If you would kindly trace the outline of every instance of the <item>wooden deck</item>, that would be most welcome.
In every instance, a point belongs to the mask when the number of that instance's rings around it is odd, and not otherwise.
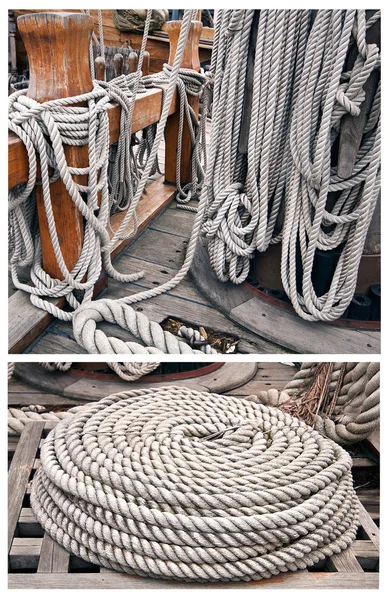
[[[194,220],[194,213],[177,209],[174,201],[121,253],[114,263],[118,271],[128,273],[145,270],[145,277],[135,283],[125,284],[109,279],[108,289],[102,294],[103,298],[118,298],[139,292],[143,289],[151,289],[169,280],[177,273],[183,262],[187,244]],[[188,275],[176,288],[167,293],[136,305],[136,309],[144,311],[150,319],[161,322],[169,316],[191,324],[235,336],[239,338],[238,351],[246,353],[277,353],[282,352],[281,348],[236,325],[217,310],[199,293]],[[54,319],[42,335],[27,348],[26,353],[43,354],[78,354],[85,353],[74,340],[71,324]],[[105,333],[124,339],[132,339],[128,333],[121,331],[119,327],[103,323],[101,328]]]
[[[378,461],[372,458],[365,445],[361,443],[353,452],[354,478],[358,471],[368,473],[368,481],[357,489],[360,505],[360,526],[356,540],[347,551],[327,559],[309,569],[292,573],[281,574],[270,579],[247,583],[199,584],[189,584],[143,578],[114,572],[86,562],[64,550],[45,533],[37,522],[30,506],[31,479],[39,465],[39,447],[54,424],[34,421],[27,426],[20,437],[10,435],[8,452],[11,463],[9,473],[9,497],[8,538],[9,560],[9,589],[97,589],[101,588],[118,589],[155,589],[194,588],[207,589],[243,588],[252,589],[253,584],[272,589],[301,589],[305,588],[326,589],[377,589],[379,581],[378,567],[379,559],[379,491],[370,485],[372,480],[378,477]],[[270,378],[272,386],[276,384],[276,378],[271,376],[271,368],[260,363],[257,375],[250,383],[235,391],[235,395],[244,395],[267,385]],[[32,403],[38,401],[32,390],[11,379],[9,404],[17,404],[16,399],[24,398],[23,403]],[[278,372],[275,367],[272,374],[282,378],[282,370],[286,365],[278,365]],[[45,397],[40,392],[39,403],[53,402],[53,398]],[[277,386],[283,387],[280,378]]]
[[[224,392],[217,388],[219,374],[219,370],[215,371],[206,377],[176,380],[164,383],[148,383],[147,377],[131,383],[122,380],[115,376],[115,381],[95,380],[85,378],[82,386],[82,377],[73,377],[68,388],[54,384],[63,378],[63,373],[47,373],[38,386],[24,379],[22,380],[14,376],[9,380],[8,393],[8,405],[15,408],[35,404],[50,406],[52,410],[67,409],[87,401],[87,388],[98,386],[99,399],[111,394],[130,389],[156,387],[171,384],[200,389],[207,391],[240,397],[244,397],[274,388],[281,391],[292,378],[297,371],[297,367],[275,362],[259,362],[254,376],[243,385],[236,386],[234,378],[235,367],[241,371],[246,363],[229,363],[228,375],[230,383],[226,385],[226,373],[223,373]],[[34,363],[24,363],[26,372],[28,366],[38,374],[39,367],[33,367]],[[62,392],[58,391],[58,387],[62,387]]]

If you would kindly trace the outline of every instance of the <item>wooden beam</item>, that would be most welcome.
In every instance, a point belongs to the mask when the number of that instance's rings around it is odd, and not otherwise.
[[[28,96],[40,103],[52,100],[80,95],[94,90],[89,68],[89,42],[93,28],[93,19],[86,14],[74,13],[42,13],[19,16],[17,24],[29,57],[30,72]],[[58,180],[50,184],[52,207],[59,244],[66,266],[70,270],[74,267],[82,250],[84,233],[83,217],[70,197],[62,180]],[[42,186],[36,186],[36,197],[42,254],[43,269],[52,277],[62,280],[63,276],[54,252],[47,219]],[[80,167],[88,167],[88,146],[65,146],[64,151],[69,165]],[[87,184],[87,175],[73,177],[76,183]]]
[[[27,485],[36,455],[43,430],[43,422],[35,421],[27,424],[22,433],[16,450],[13,458],[8,476],[8,552],[10,551],[21,509]]]
[[[19,290],[8,299],[9,333],[8,347],[11,354],[19,354],[24,352],[28,347],[48,326],[54,318],[51,314],[32,305],[28,294]],[[163,177],[159,177],[146,188],[137,208],[138,234],[173,200],[176,192],[175,186],[164,183]],[[111,255],[114,259],[132,240],[118,240]],[[103,273],[95,287],[94,295],[98,296],[105,289],[107,276]],[[116,232],[124,218],[125,212],[114,214],[111,221],[112,227]],[[65,298],[50,299],[48,300],[59,308],[64,308],[66,302]],[[132,221],[124,234],[132,232]]]
[[[138,95],[135,102],[131,132],[134,133],[141,130],[150,125],[159,121],[162,109],[162,90],[158,88],[149,90],[142,94]],[[9,133],[8,138],[8,190],[20,183],[28,182],[28,157],[23,141],[13,133]],[[108,108],[108,113],[110,129],[110,145],[119,139],[120,123],[120,115],[121,109],[119,105],[115,104],[110,104]],[[169,112],[170,115],[177,110],[178,103],[176,92],[173,96],[172,103]]]
[[[165,163],[165,179],[170,183],[176,183],[176,169],[178,142],[179,120],[179,114],[175,113],[168,118],[165,131],[166,146]],[[187,43],[185,48],[181,65],[182,67],[200,71],[199,46],[199,41],[202,29],[202,22],[192,21],[190,28]],[[191,169],[192,143],[188,127],[185,121],[182,134],[181,166],[181,185],[188,183],[191,179]],[[182,25],[182,21],[171,21],[166,23],[166,29],[169,35],[170,48],[169,61],[169,65],[173,65],[180,33]],[[194,96],[188,95],[188,101],[197,116],[199,111],[199,96]]]

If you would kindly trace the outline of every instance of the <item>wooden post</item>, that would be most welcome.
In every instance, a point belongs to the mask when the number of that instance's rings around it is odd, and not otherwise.
[[[178,112],[168,117],[165,132],[166,149],[165,156],[165,180],[170,183],[176,183],[177,142],[178,138],[179,117]],[[183,68],[188,68],[200,72],[199,47],[199,41],[203,26],[201,22],[193,21],[191,24],[181,66]],[[188,127],[185,123],[183,131],[181,161],[181,185],[188,183],[191,179],[191,170],[190,166],[192,153],[192,145]],[[169,37],[170,46],[169,65],[173,65],[174,59],[176,52],[178,40],[182,25],[182,21],[171,21],[166,23],[166,27]],[[198,117],[199,107],[199,96],[188,96],[188,101]]]
[[[85,14],[57,12],[59,13],[38,13],[24,15],[18,18],[18,27],[27,51],[30,67],[30,76],[28,96],[40,102],[83,94],[93,89],[89,66],[89,42],[93,28],[93,18]],[[53,209],[59,241],[66,265],[69,270],[73,268],[80,254],[83,242],[84,230],[83,218],[68,194],[62,181],[58,180],[50,185]],[[41,185],[36,187],[36,194],[42,251],[43,267],[50,276],[62,280],[63,277],[57,263],[51,241],[43,201]],[[88,147],[65,146],[65,155],[70,166],[88,167]],[[74,177],[76,182],[87,184],[87,175]]]

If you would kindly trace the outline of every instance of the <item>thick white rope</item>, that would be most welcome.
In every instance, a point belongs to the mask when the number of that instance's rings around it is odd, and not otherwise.
[[[31,506],[39,522],[54,540],[77,556],[107,568],[143,576],[191,581],[243,581],[258,580],[291,570],[303,569],[347,548],[356,537],[358,510],[351,474],[351,458],[341,447],[280,410],[249,401],[176,387],[168,387],[116,394],[79,410],[72,418],[62,420],[48,436],[41,449],[41,467],[32,481]]]
[[[189,269],[199,231],[202,214],[198,217],[188,247],[186,259],[182,268],[171,281],[156,288],[122,299],[113,310],[112,301],[101,300],[97,303],[90,303],[94,286],[103,266],[109,275],[121,281],[134,281],[144,274],[123,275],[117,272],[111,264],[110,253],[117,240],[124,239],[124,232],[133,218],[134,225],[133,236],[136,232],[136,208],[156,159],[158,147],[162,138],[174,91],[177,86],[181,96],[180,131],[186,114],[195,150],[192,159],[193,189],[178,187],[183,201],[187,201],[201,183],[202,171],[199,163],[204,137],[197,143],[195,139],[194,116],[186,100],[185,87],[192,94],[200,93],[204,76],[188,70],[181,70],[180,66],[194,10],[185,11],[173,67],[165,68],[165,73],[154,80],[156,84],[168,83],[165,93],[161,117],[155,131],[155,138],[135,190],[128,167],[131,149],[128,131],[137,92],[141,84],[141,69],[151,11],[148,12],[137,71],[134,78],[122,76],[113,82],[95,82],[94,91],[80,96],[39,104],[19,93],[12,96],[9,102],[9,126],[25,143],[29,158],[29,180],[26,186],[11,191],[9,205],[11,214],[10,237],[11,272],[15,286],[31,294],[33,304],[64,320],[73,320],[76,338],[87,348],[105,347],[111,354],[119,345],[124,353],[139,352],[140,346],[128,343],[124,349],[122,341],[111,337],[112,343],[102,334],[103,342],[90,336],[85,340],[85,332],[94,331],[93,325],[84,328],[86,320],[90,322],[96,314],[115,313],[121,316],[126,329],[134,321],[131,308],[124,305],[155,296],[176,286]],[[49,183],[60,176],[65,184],[71,198],[86,220],[85,239],[79,260],[70,273],[67,268],[61,252],[52,209]],[[35,150],[39,153],[42,164],[42,183],[45,208],[55,255],[64,279],[60,281],[52,279],[42,270],[39,234],[33,243],[31,234],[24,236],[30,225],[31,202],[30,195],[36,183],[37,168]],[[107,171],[109,144],[107,105],[110,100],[118,102],[121,106],[121,131],[110,183],[110,193]],[[82,169],[71,168],[67,165],[62,143],[88,145],[90,167]],[[114,203],[121,210],[128,209],[121,225],[111,238],[107,230],[110,211]],[[34,260],[31,276],[34,287],[18,281],[17,266],[28,264]],[[65,296],[73,310],[81,307],[75,314],[59,309],[43,298]],[[88,174],[88,186],[82,186],[73,182],[73,175]],[[158,327],[144,316],[142,323],[161,338]],[[179,340],[178,344],[164,343],[165,347],[184,350],[185,342]],[[75,289],[84,292],[81,304],[74,293]],[[71,106],[80,102],[88,102],[88,108]],[[49,179],[48,166],[54,167],[54,175]],[[153,84],[153,78],[145,78],[145,85]],[[44,134],[49,135],[52,145],[47,144]],[[81,192],[87,195],[87,202],[81,197]],[[100,207],[96,200],[101,191]],[[213,352],[206,344],[206,352]]]
[[[331,152],[339,135],[341,118],[347,113],[358,115],[365,96],[363,87],[373,70],[380,68],[380,53],[376,44],[366,44],[366,32],[375,19],[366,23],[364,10],[319,10],[311,26],[312,11],[292,10],[260,10],[255,52],[252,108],[244,118],[250,119],[247,156],[239,151],[238,141],[242,121],[247,59],[254,10],[225,11],[218,18],[219,33],[215,38],[216,52],[212,67],[214,79],[213,115],[210,158],[206,175],[207,219],[202,230],[209,240],[210,263],[221,281],[243,282],[247,276],[254,251],[264,252],[271,243],[282,241],[281,275],[284,288],[298,314],[304,319],[329,321],[339,318],[349,304],[355,290],[358,269],[368,228],[375,208],[380,186],[380,85],[377,90],[365,127],[363,138],[351,178],[341,179],[331,161]],[[311,283],[315,251],[337,249],[341,244],[340,257],[328,292],[318,298]],[[354,41],[359,53],[351,70],[344,71],[345,56]],[[302,267],[302,292],[298,293],[297,268],[300,252]],[[332,208],[328,202],[328,195],[335,192],[341,193]]]
[[[338,385],[338,378],[344,368],[344,377],[331,415],[327,415],[319,411],[315,417],[314,428],[322,434],[343,445],[353,444],[368,438],[378,426],[380,421],[380,363],[376,362],[366,363],[334,363],[329,386],[330,399],[333,397]],[[317,368],[320,363],[303,363],[300,369],[282,391],[274,390],[259,393],[257,397],[262,402],[288,411],[293,401],[297,410],[304,398],[304,394],[312,382]]]

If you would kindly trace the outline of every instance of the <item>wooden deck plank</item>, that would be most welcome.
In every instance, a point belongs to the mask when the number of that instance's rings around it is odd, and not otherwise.
[[[349,572],[352,573],[364,572],[357,559],[352,549],[349,548],[339,554],[335,554],[327,560],[327,565],[330,571],[345,573]]]
[[[47,327],[53,319],[52,315],[32,305],[29,294],[19,290],[8,299],[8,343],[9,353],[20,353],[39,336]],[[50,302],[59,308],[63,308],[65,304],[65,299],[61,298],[55,300],[49,299]]]
[[[159,323],[169,316],[192,324],[198,327],[210,328],[222,333],[235,335],[241,340],[238,345],[239,352],[260,353],[280,352],[277,347],[237,326],[215,309],[201,304],[192,302],[168,293],[144,301],[135,307],[136,310],[142,309],[150,319]],[[71,324],[63,322],[56,321],[55,326],[57,331],[66,337],[58,339],[56,346],[58,350],[54,352],[53,340],[50,341],[52,352],[60,354],[67,352],[71,353],[72,344],[66,338],[73,338]],[[115,325],[103,323],[98,327],[108,335],[115,336],[124,340],[135,340],[132,335]],[[46,335],[30,350],[35,354],[47,354]],[[104,297],[111,297],[112,287]],[[174,292],[179,293],[179,286]],[[130,285],[126,288],[130,292]],[[49,333],[54,331],[51,329]],[[74,348],[78,348],[77,344]]]
[[[135,283],[126,285],[126,289],[123,291],[123,285],[116,281],[111,281],[107,292],[103,297],[119,298],[123,292],[127,295],[140,292],[143,289],[152,289],[159,285],[167,282],[177,274],[178,270],[175,265],[169,264],[168,266],[159,264],[132,256],[128,250],[114,266],[121,272],[131,273],[143,270],[145,275]],[[193,301],[212,308],[208,300],[201,295],[195,288],[188,275],[179,283],[181,284],[167,293],[172,297],[177,297]]]
[[[297,314],[282,309],[251,294],[249,288],[245,286],[237,286],[229,282],[223,283],[219,281],[210,266],[208,254],[206,246],[207,242],[202,238],[198,242],[192,266],[191,273],[198,289],[210,300],[212,304],[236,323],[271,342],[275,343],[291,352],[332,354],[337,353],[375,354],[380,352],[380,332],[348,329],[329,324],[318,322],[308,322],[302,319]]]
[[[380,535],[379,529],[371,518],[369,514],[366,509],[358,499],[360,523],[363,529],[367,535],[369,540],[374,544],[375,548],[379,551]]]
[[[380,332],[357,331],[316,322],[307,322],[300,318],[296,314],[288,313],[278,307],[262,301],[256,296],[231,309],[230,317],[240,324],[274,342],[280,343],[294,352],[305,353],[317,353],[324,354],[343,353],[348,354],[355,353],[376,354],[380,352]]]
[[[43,428],[43,422],[35,421],[27,424],[22,433],[9,470],[8,479],[8,550],[10,550],[21,509],[26,487],[36,455]]]
[[[69,560],[70,554],[46,533],[45,533],[42,544],[38,566],[37,573],[68,573]]]
[[[254,585],[262,588],[277,589],[377,589],[379,585],[379,573],[301,573],[297,572],[281,574],[274,577],[256,582],[244,583],[246,582],[201,584],[149,579],[113,572],[105,572],[103,573],[74,573],[58,574],[50,573],[34,575],[32,587],[32,578],[30,574],[8,574],[8,588],[13,589],[62,589],[101,589],[105,588],[116,589],[172,589],[176,588],[195,589],[254,589]]]

